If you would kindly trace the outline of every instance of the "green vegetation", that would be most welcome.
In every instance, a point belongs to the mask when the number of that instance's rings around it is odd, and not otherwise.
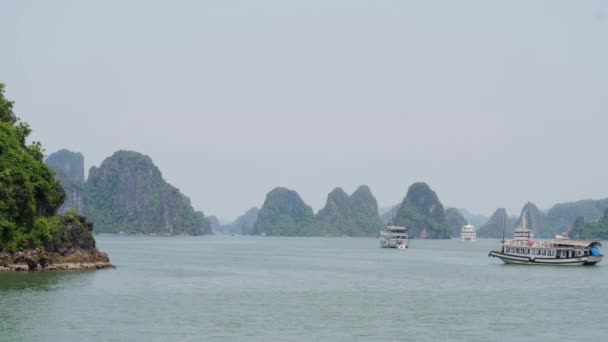
[[[608,207],[608,199],[602,199],[600,200],[583,200],[574,202],[555,204],[547,213],[547,222],[550,235],[561,234],[579,217],[583,218],[585,222],[593,222],[600,219]]]
[[[259,234],[293,236],[377,236],[383,224],[379,217],[377,203],[370,190],[367,186],[360,186],[350,197],[341,188],[337,188],[329,194],[324,208],[315,215],[310,207],[306,205],[295,191],[282,188],[276,188],[268,193],[264,204],[257,214],[257,220],[254,227],[253,234]]]
[[[421,238],[431,238],[448,239],[452,234],[452,230],[446,222],[444,209],[436,194],[426,183],[419,182],[413,184],[409,187],[408,192],[401,205],[394,219],[394,224],[407,227],[410,233],[410,237]]]
[[[254,234],[260,234],[290,236],[315,236],[314,231],[310,228],[314,221],[314,217],[313,210],[307,205],[303,201],[295,191],[284,188],[275,188],[267,194],[266,199],[261,209],[259,210],[257,220],[254,227]]]
[[[602,217],[597,221],[584,224],[584,227],[580,233],[581,237],[585,239],[602,239],[600,240],[608,239],[608,209],[605,209]],[[575,226],[573,227],[573,231],[578,228],[575,221]]]
[[[43,161],[42,146],[36,142],[26,146],[26,139],[31,131],[28,125],[20,121],[13,112],[13,103],[4,97],[4,85],[0,83],[0,251],[13,251],[36,248],[59,250],[69,248],[87,248],[95,245],[92,235],[83,222],[84,218],[76,218],[74,212],[62,217],[55,215],[65,198],[65,193],[59,182],[55,180],[54,173]],[[80,239],[74,240],[67,237],[75,232]]]
[[[380,230],[384,225],[378,213],[378,205],[368,186],[362,185],[351,196],[347,195],[341,188],[337,188],[328,195],[327,201],[325,207],[319,211],[315,218],[315,221],[311,229],[317,236],[377,236]]]

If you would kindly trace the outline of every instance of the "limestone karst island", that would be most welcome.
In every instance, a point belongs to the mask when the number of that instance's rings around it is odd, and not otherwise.
[[[4,97],[5,85],[0,83],[0,271],[93,269],[113,267],[107,255],[97,249],[93,233],[93,223],[75,211],[58,214],[58,210],[66,200],[67,196],[59,181],[55,179],[55,172],[44,163],[43,147],[40,142],[26,143],[31,130],[27,123],[20,121],[13,111],[13,103]]]

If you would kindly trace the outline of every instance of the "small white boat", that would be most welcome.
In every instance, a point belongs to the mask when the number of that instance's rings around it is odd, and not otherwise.
[[[476,241],[476,232],[475,227],[469,224],[467,224],[461,228],[461,240],[464,241],[471,242]]]
[[[381,247],[386,248],[395,248],[404,249],[409,247],[409,237],[407,228],[399,226],[386,226],[380,233],[380,237],[379,242]]]

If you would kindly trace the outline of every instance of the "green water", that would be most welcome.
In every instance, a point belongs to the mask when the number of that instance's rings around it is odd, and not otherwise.
[[[228,236],[163,238],[98,236],[98,246],[109,254],[118,269],[89,272],[61,272],[0,274],[0,341],[370,341],[603,341],[608,340],[608,260],[598,266],[569,268],[502,265],[498,260],[487,257],[488,250],[498,246],[495,240],[483,240],[470,244],[454,241],[431,241],[413,240],[409,250],[380,249],[376,239],[235,237]]]

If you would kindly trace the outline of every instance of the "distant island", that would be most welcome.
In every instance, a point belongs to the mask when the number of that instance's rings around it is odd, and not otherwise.
[[[522,209],[519,217],[509,217],[504,208],[497,209],[490,219],[478,229],[478,237],[489,238],[502,238],[504,224],[505,237],[511,237],[515,226],[524,224],[524,215],[526,215],[526,225],[532,229],[536,238],[551,238],[566,233],[572,238],[587,239],[608,239],[608,199],[600,200],[585,200],[554,205],[546,214],[531,202],[526,203]]]
[[[328,195],[326,205],[315,215],[312,210],[300,197],[298,193],[292,190],[280,187],[274,189],[267,194],[266,199],[258,213],[256,222],[251,233],[257,235],[304,236],[324,236],[328,237],[337,236],[376,236],[383,225],[378,212],[378,205],[368,186],[362,185],[351,195],[346,194],[341,188],[336,188]]]
[[[55,170],[57,178],[66,190],[68,201],[60,208],[60,212],[75,210],[83,213],[95,222],[95,233],[167,235],[195,235],[212,234],[211,225],[202,212],[193,209],[189,198],[164,180],[160,171],[150,157],[134,151],[118,151],[103,161],[99,167],[92,167],[85,182],[84,177],[84,159],[82,154],[65,150],[61,150],[50,155],[46,160],[47,165]]]
[[[267,194],[266,199],[258,214],[254,227],[253,234],[260,235],[305,236],[324,236],[377,237],[384,224],[378,212],[378,204],[369,187],[362,185],[350,196],[344,192],[341,188],[337,188],[328,195],[326,205],[316,214],[301,198],[296,191],[284,188],[275,188]],[[410,187],[391,224],[408,226],[412,237],[421,238],[449,238],[452,234],[452,230],[446,220],[443,207],[436,195],[426,183],[415,183]]]
[[[66,194],[53,172],[43,161],[42,145],[37,142],[27,145],[26,140],[31,131],[28,125],[17,118],[13,111],[13,103],[4,97],[5,84],[0,84],[0,271],[79,269],[92,269],[112,267],[108,255],[97,250],[92,232],[92,223],[83,216],[73,211],[58,216],[58,210],[66,200]]]

